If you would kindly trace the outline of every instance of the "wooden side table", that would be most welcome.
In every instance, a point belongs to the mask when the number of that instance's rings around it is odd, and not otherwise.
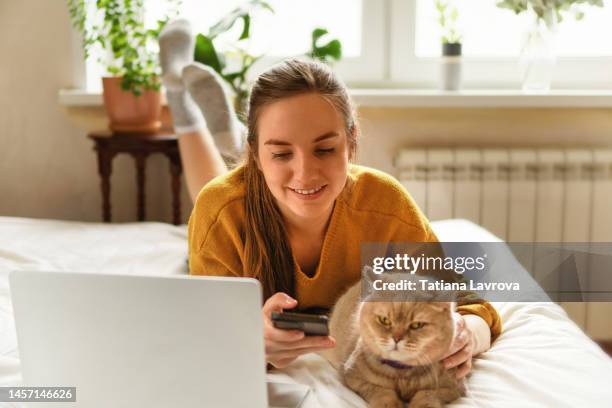
[[[102,203],[102,213],[104,222],[111,222],[110,187],[110,178],[112,171],[112,160],[118,153],[126,153],[134,157],[137,174],[137,216],[139,221],[145,221],[146,208],[145,195],[146,161],[149,155],[155,153],[162,153],[168,158],[170,166],[172,194],[173,222],[176,225],[180,224],[181,216],[180,189],[181,190],[180,178],[182,170],[177,138],[173,133],[161,131],[155,134],[139,134],[135,133],[125,134],[118,134],[107,131],[91,132],[88,136],[95,144],[94,149],[97,153],[98,168],[101,179]]]

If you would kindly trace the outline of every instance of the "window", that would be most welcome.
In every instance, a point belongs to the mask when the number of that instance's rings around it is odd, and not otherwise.
[[[463,88],[520,89],[520,78],[517,60],[522,34],[530,17],[516,14],[508,10],[499,9],[495,6],[496,0],[471,0],[456,2],[459,6],[459,17],[462,21],[464,53],[463,68]],[[612,88],[612,47],[605,40],[612,32],[612,27],[609,23],[612,12],[612,0],[605,0],[605,8],[584,7],[586,14],[584,20],[575,22],[568,18],[559,25],[557,63],[554,69],[553,88],[590,89]],[[390,0],[391,15],[390,54],[390,78],[394,84],[419,88],[436,88],[438,81],[438,58],[440,50],[439,31],[434,20],[433,0]]]
[[[333,35],[341,40],[344,48],[345,57],[358,57],[361,51],[361,19],[362,5],[360,0],[336,0],[332,2],[325,0],[310,0],[305,3],[283,0],[268,0],[274,11],[274,15],[266,10],[258,11],[252,24],[252,42],[250,50],[255,54],[264,53],[268,55],[280,57],[301,54],[310,47],[310,34],[315,27],[320,26],[327,28]],[[227,0],[223,2],[207,0],[183,0],[180,10],[180,17],[189,19],[195,31],[204,33],[224,15],[245,1],[243,0]],[[147,9],[148,20],[152,23],[163,13],[161,6],[163,2],[153,2],[149,1],[150,5]],[[236,38],[241,28],[236,26],[231,38]],[[343,18],[336,18],[341,14]]]
[[[468,1],[455,1],[459,14],[458,25],[463,37],[464,47],[463,52],[466,57],[517,57],[520,50],[522,33],[533,20],[526,14],[515,15],[512,11],[496,7],[497,0],[470,0]],[[562,57],[612,57],[612,42],[603,40],[612,36],[612,12],[611,1],[607,1],[606,8],[584,7],[585,15],[581,21],[577,21],[572,17],[565,18],[558,26],[557,39],[557,56]],[[416,19],[416,40],[415,51],[417,57],[437,57],[439,53],[439,43],[440,31],[437,21],[437,14],[433,0],[417,0]]]
[[[323,27],[329,30],[330,37],[341,39],[343,47],[343,60],[335,66],[341,76],[348,81],[364,80],[373,78],[382,79],[383,59],[380,44],[384,43],[384,38],[380,29],[383,24],[383,2],[376,0],[310,0],[306,2],[299,2],[283,0],[267,0],[276,12],[272,14],[264,10],[257,12],[255,21],[251,23],[251,39],[247,49],[255,55],[262,54],[267,55],[253,67],[252,74],[256,75],[271,64],[285,57],[302,55],[310,49],[311,31],[317,27]],[[208,32],[209,28],[227,13],[245,0],[228,0],[221,2],[213,0],[183,0],[180,9],[180,17],[188,19],[191,23],[195,32]],[[97,61],[96,55],[87,62],[87,90],[100,90],[101,86],[99,79],[104,74],[104,70]],[[156,20],[163,16],[165,5],[160,1],[146,0],[146,21],[148,26],[154,27]],[[234,39],[239,35],[240,25],[238,23],[233,32],[219,39],[220,48],[227,46],[230,38]],[[371,30],[362,29],[369,26]]]
[[[342,41],[344,54],[343,60],[334,68],[350,86],[437,88],[440,45],[440,31],[437,25],[434,0],[312,0],[306,1],[268,0],[276,11],[274,15],[261,10],[252,24],[252,39],[248,49],[254,53],[267,55],[252,68],[253,77],[284,57],[300,55],[309,49],[310,35],[313,28],[320,26],[327,28],[332,36]],[[496,7],[497,0],[458,0],[459,23],[463,39],[463,76],[464,88],[520,88],[517,58],[520,49],[522,34],[530,21],[529,15],[516,15],[510,11]],[[607,40],[612,36],[612,0],[605,0],[605,8],[584,7],[585,16],[581,22],[568,17],[559,26],[557,38],[557,60],[553,88],[612,88],[612,42]],[[196,32],[207,32],[209,27],[244,0],[182,0],[181,16],[190,20]],[[87,90],[99,90],[103,71],[93,57],[87,64]],[[163,2],[147,0],[147,20],[152,24],[163,12]]]

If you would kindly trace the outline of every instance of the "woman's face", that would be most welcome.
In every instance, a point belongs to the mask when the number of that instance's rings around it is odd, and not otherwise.
[[[346,181],[349,162],[348,140],[343,120],[332,104],[316,93],[309,93],[282,99],[263,108],[258,119],[258,157],[259,165],[268,186],[284,216],[290,219],[317,219],[329,214],[336,198],[342,190]]]

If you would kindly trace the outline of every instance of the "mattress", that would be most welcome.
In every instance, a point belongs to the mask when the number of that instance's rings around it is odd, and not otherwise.
[[[475,358],[472,372],[467,380],[468,395],[449,405],[455,407],[609,407],[612,403],[612,360],[572,322],[558,305],[549,302],[531,303],[509,303],[494,303],[503,320],[503,332],[488,351]],[[20,380],[19,358],[8,284],[9,271],[30,270],[155,275],[187,274],[187,227],[152,222],[120,224],[103,224],[6,217],[0,217],[0,385],[17,385]],[[269,371],[269,381],[305,384],[311,388],[305,407],[363,407],[368,406],[361,398],[343,385],[334,369],[319,356],[311,354],[300,358],[286,369]],[[472,241],[476,242],[499,241],[495,236],[473,223],[463,220],[447,220],[433,223],[433,228],[441,241]]]

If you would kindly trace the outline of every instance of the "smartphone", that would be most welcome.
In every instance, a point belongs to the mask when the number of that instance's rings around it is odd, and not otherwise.
[[[272,312],[271,317],[274,327],[286,330],[301,330],[308,336],[329,336],[328,319],[326,315],[289,312]]]

